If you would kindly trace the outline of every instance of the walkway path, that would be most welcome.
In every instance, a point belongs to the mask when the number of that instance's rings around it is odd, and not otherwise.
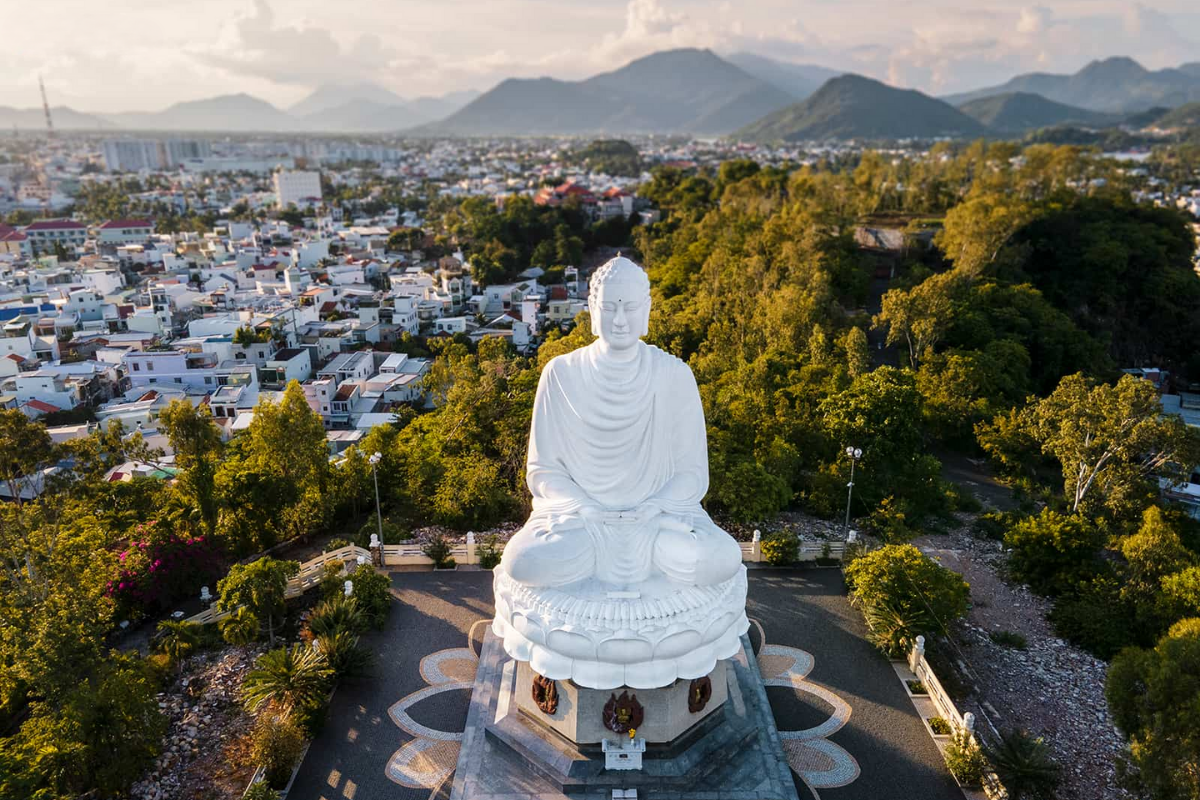
[[[780,730],[800,732],[786,744],[802,765],[811,787],[798,778],[797,787],[802,798],[885,800],[962,800],[887,660],[865,642],[861,619],[842,592],[839,570],[753,570],[750,574],[749,615],[757,620],[750,637],[761,652],[764,636],[769,650],[760,653],[764,673],[775,677],[767,688]],[[289,800],[426,800],[438,794],[457,757],[457,737],[465,720],[469,690],[461,687],[472,670],[483,621],[492,615],[491,574],[486,572],[393,573],[393,593],[399,601],[384,631],[367,638],[379,661],[372,678],[340,686],[332,701],[328,720],[301,768]]]

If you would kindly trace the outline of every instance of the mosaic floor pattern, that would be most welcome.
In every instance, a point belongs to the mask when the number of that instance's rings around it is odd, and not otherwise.
[[[409,712],[424,701],[442,693],[472,689],[478,658],[472,646],[475,631],[488,620],[481,620],[471,627],[467,647],[451,648],[435,652],[423,658],[418,669],[427,686],[406,696],[389,708],[389,716],[398,727],[413,737],[390,757],[385,769],[387,777],[395,783],[414,789],[430,789],[432,799],[455,770],[463,735],[461,731],[444,731],[418,723]],[[855,757],[827,738],[845,726],[851,715],[850,705],[831,690],[805,680],[815,664],[813,655],[797,648],[766,643],[765,633],[756,619],[751,621],[759,630],[761,644],[757,656],[761,674],[767,686],[789,687],[799,695],[807,694],[817,698],[834,710],[828,719],[811,728],[793,731],[779,730],[790,767],[818,800],[818,790],[844,786],[859,778],[860,769]]]

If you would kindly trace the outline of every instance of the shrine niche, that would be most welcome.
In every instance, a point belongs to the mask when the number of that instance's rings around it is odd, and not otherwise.
[[[609,730],[618,734],[627,734],[631,729],[635,729],[641,726],[644,718],[644,709],[638,701],[636,695],[630,695],[626,690],[619,697],[613,693],[603,709],[603,724]]]
[[[556,682],[541,675],[535,675],[532,681],[531,690],[532,699],[539,709],[547,715],[551,716],[556,713],[559,700]]]
[[[688,709],[690,713],[698,713],[706,707],[712,696],[713,690],[711,679],[708,675],[700,678],[693,680],[689,689],[688,698]]]

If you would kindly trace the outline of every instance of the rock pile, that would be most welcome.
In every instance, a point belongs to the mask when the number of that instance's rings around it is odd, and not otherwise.
[[[237,748],[250,727],[250,718],[240,705],[239,694],[244,677],[264,648],[260,645],[248,647],[227,647],[217,651],[201,653],[189,658],[182,675],[165,691],[157,694],[159,709],[169,720],[161,754],[145,777],[130,789],[134,800],[184,800],[240,797],[254,770],[244,759],[228,759],[227,750]]]

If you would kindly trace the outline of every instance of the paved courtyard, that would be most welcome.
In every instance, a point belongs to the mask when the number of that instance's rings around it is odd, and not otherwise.
[[[838,570],[754,570],[750,572],[748,614],[752,620],[751,636],[800,797],[816,800],[962,799],[889,663],[865,641],[861,615],[849,606]],[[473,671],[486,620],[493,614],[490,572],[405,572],[392,574],[396,606],[385,630],[368,638],[378,658],[370,678],[340,685],[332,701],[327,723],[309,751],[289,796],[290,800],[424,800],[446,796],[466,715]]]

